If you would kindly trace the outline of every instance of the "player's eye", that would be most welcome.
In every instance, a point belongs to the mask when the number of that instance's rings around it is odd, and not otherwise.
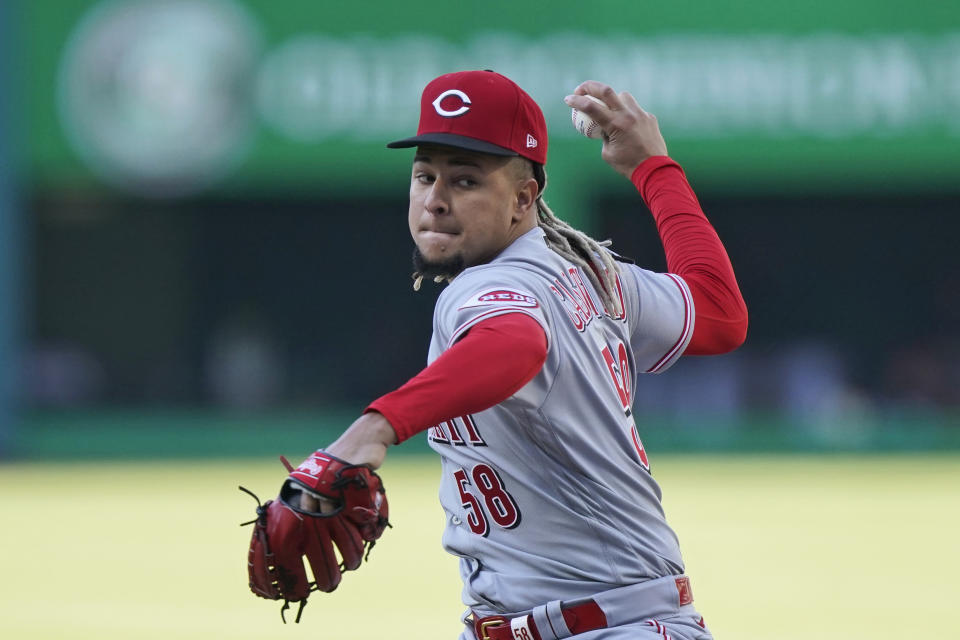
[[[436,180],[432,175],[422,172],[418,172],[413,175],[414,180],[422,184],[431,184]]]
[[[461,187],[466,188],[470,188],[474,187],[478,185],[477,181],[470,177],[461,177],[456,180],[456,184]]]

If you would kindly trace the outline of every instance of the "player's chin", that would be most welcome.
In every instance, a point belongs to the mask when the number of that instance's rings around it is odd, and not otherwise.
[[[417,243],[413,256],[413,263],[416,271],[426,276],[455,276],[466,267],[463,255],[459,252],[447,253],[449,252],[441,252],[437,254],[425,254],[419,243]]]
[[[461,238],[459,234],[455,234],[429,231],[420,231],[415,239],[415,243],[421,255],[427,260],[433,262],[440,262],[448,260],[458,253]]]

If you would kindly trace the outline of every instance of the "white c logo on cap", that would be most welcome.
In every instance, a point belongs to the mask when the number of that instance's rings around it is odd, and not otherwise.
[[[432,104],[437,113],[443,117],[454,117],[459,116],[469,111],[471,102],[468,96],[462,91],[454,89],[450,89],[442,93],[434,100]],[[446,110],[441,107],[442,100],[450,96],[457,96],[462,101],[462,105],[457,109],[453,111]]]

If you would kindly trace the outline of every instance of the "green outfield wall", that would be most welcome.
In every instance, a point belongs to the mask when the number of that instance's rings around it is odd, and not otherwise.
[[[147,411],[141,410],[51,411],[28,413],[10,449],[12,460],[64,460],[271,457],[287,452],[308,451],[334,441],[360,410],[327,411],[265,411],[249,413],[162,409]],[[648,416],[637,423],[647,451],[655,453],[852,453],[960,451],[960,414],[936,412],[913,414],[875,416],[853,415],[834,420],[803,421],[772,414],[755,414],[724,420],[709,416],[687,417]],[[429,453],[425,435],[419,435],[392,450],[397,455]]]

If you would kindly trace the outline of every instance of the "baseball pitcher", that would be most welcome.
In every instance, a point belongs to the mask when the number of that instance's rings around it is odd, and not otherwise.
[[[292,469],[277,498],[259,509],[249,559],[251,588],[260,596],[304,603],[310,591],[335,589],[343,571],[354,569],[388,524],[387,498],[376,472],[389,448],[423,431],[442,460],[440,499],[447,518],[442,545],[459,559],[465,607],[461,640],[649,639],[700,640],[713,638],[695,607],[676,536],[664,518],[659,488],[637,430],[632,401],[643,374],[664,372],[684,354],[721,354],[737,348],[746,338],[747,314],[729,259],[678,164],[669,157],[655,117],[644,111],[630,94],[593,81],[584,82],[564,100],[602,128],[602,159],[633,183],[654,216],[670,273],[645,271],[556,217],[543,199],[548,140],[541,108],[512,80],[491,71],[466,71],[439,76],[423,89],[418,134],[386,146],[413,149],[408,220],[414,243],[415,289],[425,277],[448,284],[437,300],[427,367],[400,388],[374,401],[340,438]],[[302,556],[308,558],[315,580],[307,581]]]

